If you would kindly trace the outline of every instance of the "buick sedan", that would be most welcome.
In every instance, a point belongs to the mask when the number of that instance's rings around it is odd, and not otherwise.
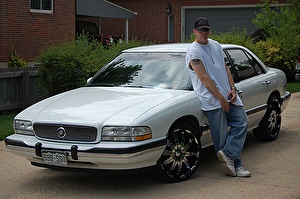
[[[12,153],[23,156],[29,160],[32,165],[53,168],[97,169],[108,171],[123,171],[142,170],[150,168],[163,179],[170,182],[176,182],[185,180],[192,176],[201,162],[200,155],[202,149],[213,144],[210,133],[207,118],[201,110],[201,103],[194,93],[185,59],[186,50],[190,44],[162,44],[139,47],[125,50],[106,65],[88,82],[87,86],[59,94],[39,102],[24,110],[15,117],[13,124],[15,134],[8,136],[5,141],[7,147]],[[278,137],[281,124],[281,113],[286,108],[291,94],[286,89],[287,82],[285,74],[280,69],[267,68],[253,52],[241,46],[236,45],[222,44],[225,61],[232,73],[238,93],[242,100],[249,119],[249,130],[253,130],[255,137],[260,140],[272,141]]]

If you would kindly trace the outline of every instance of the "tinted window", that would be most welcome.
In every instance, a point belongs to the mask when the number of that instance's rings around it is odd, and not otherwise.
[[[191,88],[191,82],[189,74],[187,69],[185,65],[185,53],[123,53],[112,61],[106,66],[102,69],[96,75],[88,85],[89,86],[119,86],[142,87],[161,88],[165,88],[185,90]]]
[[[253,63],[252,62],[244,52],[243,50],[235,49],[227,50],[227,52],[228,52],[234,67],[237,73],[238,79],[239,80],[243,80],[251,77],[256,75],[257,74],[254,68],[251,63]]]
[[[235,83],[236,81],[237,83],[237,78],[233,68],[231,64],[230,60],[226,55],[224,51],[223,50],[224,55],[224,58],[226,66],[228,67],[231,73]]]
[[[248,56],[251,61],[251,65],[252,65],[257,74],[261,74],[264,73],[264,69],[263,71],[261,67],[255,58],[252,57],[249,53],[245,52],[247,56]]]

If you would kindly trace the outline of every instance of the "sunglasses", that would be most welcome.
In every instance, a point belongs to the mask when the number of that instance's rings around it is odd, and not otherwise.
[[[198,30],[198,32],[209,32],[209,29],[208,28],[205,28]]]

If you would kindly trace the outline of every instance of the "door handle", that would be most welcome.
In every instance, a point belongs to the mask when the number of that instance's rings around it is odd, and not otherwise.
[[[268,85],[272,82],[268,80],[267,81],[263,81],[262,84],[264,85]]]

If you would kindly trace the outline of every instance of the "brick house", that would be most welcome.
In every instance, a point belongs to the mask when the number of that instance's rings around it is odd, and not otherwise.
[[[257,0],[164,0],[154,0],[150,1],[144,0],[110,0],[110,3],[106,0],[60,0],[56,1],[52,0],[1,0],[0,3],[0,54],[0,62],[4,63],[8,62],[9,54],[12,49],[16,50],[20,57],[29,62],[33,62],[35,58],[43,48],[49,45],[55,45],[75,38],[75,23],[76,19],[82,19],[93,22],[97,25],[99,32],[104,35],[122,35],[122,37],[136,38],[140,40],[156,41],[161,43],[172,42],[183,42],[185,38],[191,34],[194,19],[198,16],[205,16],[209,18],[213,31],[225,31],[233,27],[245,28],[250,32],[256,29],[251,22],[256,13],[259,9],[256,5],[261,1]],[[103,7],[104,4],[109,7]],[[282,3],[287,1],[279,1]]]
[[[12,49],[16,50],[21,57],[27,61],[32,61],[38,54],[42,48],[48,45],[53,44],[53,45],[61,43],[63,41],[74,39],[75,31],[75,1],[73,0],[54,1],[56,5],[46,5],[54,7],[53,12],[46,7],[42,11],[40,6],[34,7],[36,9],[31,9],[30,0],[0,0],[0,25],[1,29],[0,38],[0,45],[1,51],[0,58],[0,62],[7,62],[9,58],[9,54]]]
[[[94,22],[100,28],[99,23],[101,18],[121,18],[124,24],[124,19],[129,19],[137,15],[135,13],[112,3],[106,0],[60,0],[56,1],[52,0],[1,0],[0,3],[0,55],[0,67],[6,67],[11,50],[15,50],[20,57],[28,62],[34,62],[36,57],[42,49],[49,45],[56,45],[62,42],[75,39],[76,35],[75,29],[76,18],[85,19],[85,20]],[[122,30],[122,35],[127,35],[127,30]],[[128,27],[128,21],[125,21],[126,23],[125,27]]]

